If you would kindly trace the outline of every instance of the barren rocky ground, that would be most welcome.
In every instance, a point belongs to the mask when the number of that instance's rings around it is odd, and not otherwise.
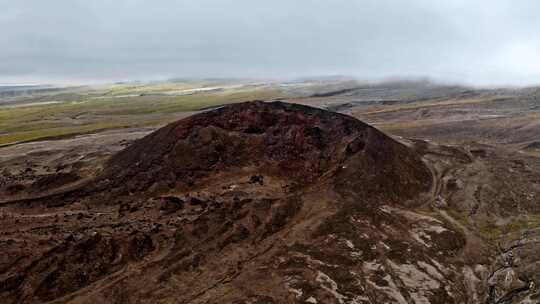
[[[279,99],[314,106],[329,111],[285,103],[255,102],[228,106],[192,116],[171,124],[110,130],[93,134],[0,147],[0,249],[0,303],[463,303],[540,303],[540,139],[539,106],[536,89],[504,90],[478,90],[422,84],[391,84],[365,87],[348,82],[305,92],[305,87]]]

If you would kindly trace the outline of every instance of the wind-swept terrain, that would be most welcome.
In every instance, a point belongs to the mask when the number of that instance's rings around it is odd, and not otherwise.
[[[421,82],[362,83],[351,79],[309,79],[287,83],[238,80],[177,81],[145,84],[118,84],[100,87],[7,89],[0,93],[0,249],[0,303],[489,303],[540,303],[540,89],[478,89]]]

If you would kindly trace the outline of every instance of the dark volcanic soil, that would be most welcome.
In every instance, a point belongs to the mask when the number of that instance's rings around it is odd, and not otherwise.
[[[233,169],[244,168],[288,180],[298,186],[306,186],[315,182],[323,175],[330,175],[334,178],[341,175],[354,175],[350,182],[362,184],[357,191],[379,191],[378,187],[386,187],[387,193],[397,192],[405,200],[425,189],[429,179],[429,172],[414,153],[375,129],[351,117],[305,106],[281,103],[250,102],[230,106],[193,116],[169,125],[140,140],[115,156],[110,160],[100,182],[100,186],[109,190],[116,188],[122,192],[162,192],[171,189],[187,190],[197,186],[210,176]]]
[[[39,179],[29,187],[33,189],[60,188],[40,197],[6,199],[1,207],[0,303],[7,303],[242,303],[474,303],[535,296],[530,283],[539,280],[531,269],[514,267],[490,258],[490,244],[446,213],[450,204],[463,209],[476,208],[475,218],[508,211],[502,199],[493,210],[484,202],[491,197],[489,191],[477,189],[479,206],[466,206],[471,191],[463,182],[467,175],[484,181],[495,177],[473,173],[485,166],[496,166],[483,161],[490,149],[473,148],[479,153],[416,141],[399,143],[381,132],[351,117],[305,106],[282,103],[248,102],[198,114],[171,124],[137,141],[108,160],[96,179],[65,188],[65,184],[76,183],[77,176],[62,172]],[[515,278],[507,286],[495,278],[510,272]],[[520,160],[511,174],[517,174],[528,168],[525,160]],[[526,237],[519,239],[518,247],[530,250]],[[501,249],[512,253],[512,242]],[[522,204],[523,211],[534,207]],[[451,179],[448,172],[461,179]],[[539,177],[530,172],[531,180]]]

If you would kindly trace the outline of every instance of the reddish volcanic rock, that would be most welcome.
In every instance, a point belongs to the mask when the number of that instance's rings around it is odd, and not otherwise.
[[[102,180],[107,180],[106,187],[120,188],[124,192],[139,192],[147,190],[152,186],[157,189],[174,187],[186,189],[215,173],[243,167],[254,167],[259,172],[266,172],[272,175],[285,177],[303,185],[312,183],[322,176],[333,172],[341,174],[354,183],[366,181],[357,191],[391,191],[402,195],[404,191],[410,193],[403,200],[427,188],[430,181],[430,173],[413,152],[372,127],[348,116],[300,105],[277,102],[267,103],[258,101],[231,105],[190,117],[168,125],[138,141],[111,159]]]
[[[428,272],[445,258],[455,255],[464,245],[464,239],[449,223],[405,209],[413,203],[422,203],[421,194],[430,191],[432,175],[415,150],[397,142],[374,128],[351,117],[310,107],[279,102],[266,103],[257,101],[231,105],[198,114],[171,124],[135,142],[109,160],[102,174],[88,185],[61,195],[21,202],[19,207],[41,206],[46,214],[16,224],[28,230],[14,235],[30,235],[23,241],[11,239],[0,262],[0,293],[7,303],[37,303],[48,301],[87,303],[312,303],[367,303],[364,299],[374,299],[382,303],[392,302],[392,294],[409,291],[394,284],[400,280],[399,271],[410,271],[410,260],[423,261]],[[462,296],[458,288],[439,289],[439,285],[430,281],[428,285],[442,304],[452,294]],[[440,280],[446,284],[461,274],[449,270]],[[382,285],[392,278],[393,290],[371,288],[376,284]],[[434,256],[440,259],[434,263],[428,259]],[[417,294],[406,294],[408,301]]]

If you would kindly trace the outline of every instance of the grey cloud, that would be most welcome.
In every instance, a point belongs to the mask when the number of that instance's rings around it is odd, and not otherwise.
[[[379,79],[387,77],[427,76],[439,80],[477,84],[515,84],[520,85],[540,83],[540,19],[534,15],[540,10],[540,2],[531,0],[525,1],[462,0],[446,1],[411,0],[295,0],[254,1],[244,0],[151,1],[147,0],[51,0],[0,0],[2,7],[0,14],[0,83],[11,80],[26,81],[41,80],[100,81],[173,77],[287,77],[332,74],[344,74],[366,79]]]

